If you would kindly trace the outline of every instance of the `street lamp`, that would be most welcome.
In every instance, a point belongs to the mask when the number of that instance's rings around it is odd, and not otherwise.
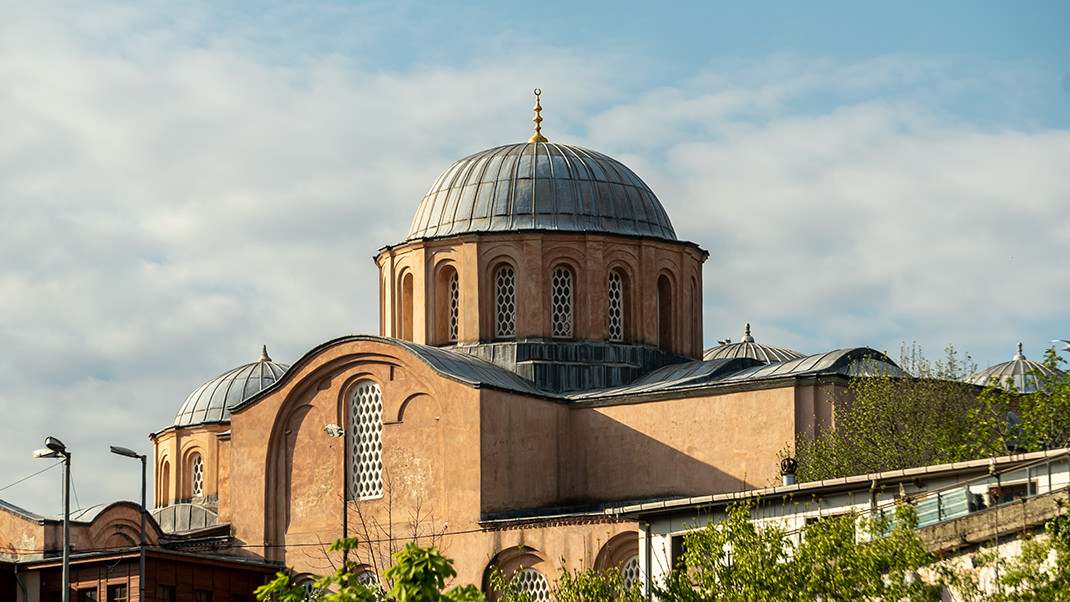
[[[348,454],[347,444],[343,441],[343,493],[342,497],[343,503],[343,539],[348,538],[348,481],[349,477]],[[336,424],[327,424],[324,429],[328,436],[335,438],[343,438],[346,433],[344,428]],[[348,549],[343,547],[343,568],[347,568],[348,560]]]
[[[63,504],[64,508],[63,529],[62,574],[63,587],[62,592],[62,602],[69,602],[70,578],[69,570],[70,548],[70,474],[71,454],[62,442],[56,438],[50,436],[45,439],[46,448],[35,450],[33,456],[39,458],[57,458],[62,457],[64,461],[64,485]]]
[[[145,602],[146,557],[146,534],[145,530],[146,518],[146,455],[139,454],[132,450],[124,447],[116,446],[110,446],[110,451],[115,454],[131,458],[135,458],[141,460],[141,505],[139,569],[139,602]]]

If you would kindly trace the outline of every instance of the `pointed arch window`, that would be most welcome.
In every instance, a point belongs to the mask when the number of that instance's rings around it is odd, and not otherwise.
[[[495,338],[514,338],[516,334],[516,277],[514,268],[509,265],[503,265],[495,272]]]
[[[348,415],[349,427],[347,431],[349,454],[349,479],[348,496],[350,500],[364,500],[382,497],[382,414],[383,408],[381,391],[378,385],[371,381],[360,381],[354,388],[348,403]]]
[[[619,270],[611,270],[608,277],[608,312],[609,340],[613,342],[624,342],[625,325],[624,284],[623,278]]]
[[[560,266],[553,271],[551,281],[552,334],[553,338],[571,338],[573,334],[574,315],[573,310],[574,282],[572,271],[568,267]]]

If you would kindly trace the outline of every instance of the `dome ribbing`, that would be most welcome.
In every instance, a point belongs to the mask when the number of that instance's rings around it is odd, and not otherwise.
[[[466,233],[528,230],[579,231],[645,236],[676,241],[676,236],[665,210],[651,190],[634,172],[618,161],[603,154],[579,147],[545,142],[531,142],[502,146],[477,153],[456,162],[440,176],[421,200],[406,240],[457,235]]]
[[[274,383],[285,373],[289,366],[271,361],[264,346],[259,361],[235,368],[203,384],[190,394],[180,408],[172,424],[177,427],[185,427],[203,424],[228,422],[230,418],[229,409]]]

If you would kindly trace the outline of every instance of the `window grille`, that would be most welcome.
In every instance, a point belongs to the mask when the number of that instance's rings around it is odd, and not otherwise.
[[[448,342],[457,342],[458,338],[459,310],[459,279],[458,275],[455,271],[450,277],[448,287],[448,319],[449,321]]]
[[[547,602],[551,601],[549,584],[546,578],[537,570],[530,568],[525,568],[516,573],[514,577],[517,581],[518,589],[527,595],[532,602]]]
[[[510,266],[504,266],[498,269],[495,279],[496,289],[495,318],[496,326],[495,333],[497,338],[510,338],[516,336],[516,281],[514,269]]]
[[[199,497],[203,496],[203,483],[204,465],[203,458],[200,453],[196,453],[191,456],[190,463],[190,482],[191,486],[190,491],[192,497]]]
[[[382,401],[380,387],[372,382],[366,381],[357,384],[350,399],[348,411],[349,426],[348,433],[350,454],[349,499],[360,500],[376,498],[382,496]]]
[[[609,272],[608,290],[609,340],[615,342],[622,342],[624,339],[624,313],[623,290],[623,282],[620,273],[616,270]]]
[[[567,267],[558,267],[553,271],[551,285],[552,325],[552,336],[556,338],[571,338],[573,334],[573,280],[572,273]]]
[[[621,567],[622,586],[626,589],[630,589],[636,584],[640,582],[641,576],[638,556],[633,556],[625,561]]]

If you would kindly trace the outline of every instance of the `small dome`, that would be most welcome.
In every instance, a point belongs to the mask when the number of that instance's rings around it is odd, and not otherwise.
[[[173,426],[182,427],[213,423],[229,422],[230,418],[229,409],[266,388],[281,378],[289,366],[274,362],[270,358],[264,345],[260,359],[256,362],[244,365],[229,371],[203,384],[190,394],[180,408],[173,422]]]
[[[770,345],[755,343],[750,331],[750,323],[745,326],[745,334],[738,343],[725,343],[705,351],[703,355],[703,360],[742,358],[753,358],[768,363],[772,363],[795,360],[806,356],[796,351]]]
[[[1022,350],[1023,345],[1020,341],[1017,345],[1017,352],[1012,360],[995,365],[976,373],[968,378],[967,382],[983,386],[989,385],[994,378],[999,388],[1007,388],[1009,379],[1018,393],[1031,393],[1037,391],[1043,379],[1065,376],[1062,371],[1052,369],[1039,362],[1026,359]]]
[[[456,162],[440,176],[420,202],[406,240],[457,235],[467,233],[523,230],[586,231],[651,237],[676,241],[676,236],[665,210],[648,186],[633,172],[619,161],[597,152],[578,147],[544,142],[530,142],[501,146],[471,155]]]

